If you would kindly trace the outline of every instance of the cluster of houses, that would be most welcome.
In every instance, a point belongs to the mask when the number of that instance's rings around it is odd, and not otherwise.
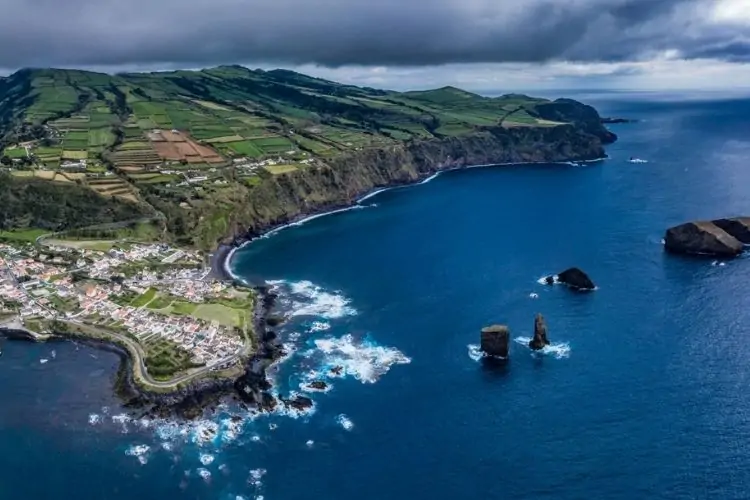
[[[200,254],[191,251],[171,248],[165,245],[134,245],[124,249],[114,249],[107,252],[57,247],[55,258],[30,247],[22,250],[12,245],[0,244],[0,300],[5,311],[11,309],[23,318],[39,318],[91,323],[96,321],[102,325],[126,330],[144,344],[161,339],[172,341],[192,354],[194,362],[213,367],[223,366],[243,349],[243,340],[233,329],[221,324],[186,315],[176,315],[149,309],[142,304],[135,306],[120,299],[143,293],[152,286],[161,292],[195,303],[203,303],[213,297],[222,296],[229,287],[224,283],[208,279],[209,272],[200,267],[190,268],[175,267],[151,271],[146,268],[133,278],[115,279],[119,265],[135,262],[156,262],[169,265],[179,261],[201,262]],[[74,279],[74,274],[83,270],[90,279]]]

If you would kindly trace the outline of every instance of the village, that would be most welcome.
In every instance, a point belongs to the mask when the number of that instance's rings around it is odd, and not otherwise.
[[[204,264],[204,256],[192,250],[177,249],[164,244],[130,244],[104,251],[53,244],[45,246],[0,243],[0,311],[5,315],[17,315],[28,329],[53,321],[99,326],[104,329],[123,333],[140,344],[148,356],[153,350],[161,356],[170,349],[185,359],[184,366],[218,369],[236,359],[246,346],[252,296],[250,291],[236,288],[233,284],[213,279]]]

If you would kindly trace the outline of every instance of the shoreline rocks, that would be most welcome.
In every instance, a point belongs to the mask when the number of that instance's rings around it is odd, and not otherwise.
[[[534,325],[534,335],[532,339],[529,343],[529,347],[533,350],[542,350],[545,346],[550,345],[547,335],[547,326],[544,317],[540,313],[536,315]]]
[[[743,251],[744,246],[740,239],[726,231],[730,231],[750,241],[750,231],[745,224],[748,219],[743,218],[735,219],[720,219],[714,222],[708,221],[702,221],[690,222],[669,228],[666,232],[664,239],[665,250],[672,253],[676,253],[722,257],[735,257]],[[727,230],[723,229],[720,225],[724,226]]]
[[[480,348],[486,355],[503,358],[507,358],[509,353],[510,332],[508,327],[504,325],[492,325],[481,329],[481,337]]]

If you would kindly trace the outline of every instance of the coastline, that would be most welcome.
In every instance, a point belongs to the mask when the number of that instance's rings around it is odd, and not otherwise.
[[[481,168],[522,166],[529,165],[544,165],[577,166],[583,164],[603,162],[610,158],[606,153],[605,156],[589,159],[577,159],[558,161],[543,161],[509,162],[469,165],[463,165],[437,169],[426,172],[413,181],[392,183],[387,185],[378,186],[363,193],[355,194],[350,201],[343,203],[326,204],[264,228],[256,232],[251,231],[243,235],[229,235],[230,243],[220,243],[212,256],[211,263],[212,275],[236,282],[246,286],[251,286],[240,277],[233,273],[231,266],[232,261],[237,251],[257,240],[270,237],[288,228],[297,227],[319,218],[347,211],[366,208],[361,203],[387,191],[404,188],[413,187],[425,184],[445,173]]]

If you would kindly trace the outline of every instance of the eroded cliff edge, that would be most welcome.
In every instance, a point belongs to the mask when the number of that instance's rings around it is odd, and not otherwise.
[[[590,122],[546,127],[489,127],[472,135],[407,143],[387,148],[361,150],[330,160],[324,165],[276,176],[270,176],[254,188],[238,195],[227,241],[255,236],[276,225],[287,223],[305,215],[352,204],[361,196],[377,188],[412,183],[441,171],[475,165],[510,163],[579,161],[599,159],[605,156],[604,145],[616,140],[616,136],[599,124],[598,114],[594,111],[597,123]]]

